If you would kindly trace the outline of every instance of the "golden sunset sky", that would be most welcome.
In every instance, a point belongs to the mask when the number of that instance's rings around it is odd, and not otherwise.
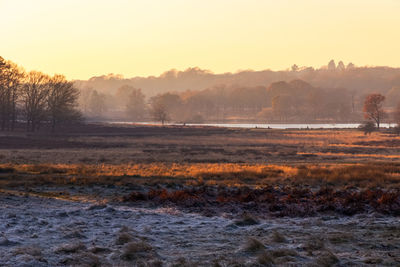
[[[122,74],[126,77],[156,75],[173,68],[181,70],[196,66],[218,73],[249,69],[258,70],[267,69],[278,70],[287,69],[292,65],[321,67],[331,59],[363,65],[377,65],[400,66],[400,0],[394,0],[210,0],[25,0],[0,0],[0,56],[13,61],[29,70],[36,69],[50,74],[57,73],[65,74],[69,79],[87,79],[93,76],[114,73]]]

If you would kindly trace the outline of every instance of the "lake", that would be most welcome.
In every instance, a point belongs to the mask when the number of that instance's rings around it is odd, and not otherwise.
[[[313,123],[305,124],[294,124],[290,123],[286,124],[279,124],[273,123],[269,124],[257,123],[186,123],[185,126],[206,126],[221,127],[225,127],[232,128],[230,127],[243,128],[259,128],[282,129],[319,129],[324,128],[322,129],[349,128],[355,128],[359,127],[360,123],[346,123],[328,124],[330,123],[320,124]],[[154,125],[162,125],[158,122],[108,122],[114,124],[133,124]],[[381,125],[382,128],[387,128],[395,126],[395,124],[383,123]],[[181,123],[165,123],[165,125],[184,125]]]

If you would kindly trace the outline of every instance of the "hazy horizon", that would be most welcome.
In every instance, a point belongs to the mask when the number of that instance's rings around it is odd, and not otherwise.
[[[73,79],[77,81],[83,80],[81,81],[89,80],[92,78],[105,77],[109,76],[110,77],[125,79],[144,78],[149,78],[154,77],[158,78],[164,75],[169,72],[175,71],[178,73],[183,73],[192,70],[204,71],[205,73],[215,75],[221,75],[230,74],[234,75],[246,72],[261,72],[265,71],[278,72],[284,72],[291,71],[291,66],[295,65],[299,67],[301,71],[308,68],[312,68],[315,70],[319,70],[327,68],[327,64],[319,66],[311,66],[309,65],[299,66],[295,63],[290,66],[284,69],[273,69],[268,67],[260,69],[239,69],[235,71],[224,71],[218,72],[198,66],[191,66],[181,69],[173,68],[165,70],[159,73],[152,74],[146,75],[140,75],[126,76],[120,73],[107,73],[101,74],[94,76],[89,77],[85,79]],[[352,62],[344,62],[342,61],[345,65],[350,64],[354,64],[355,68],[386,68],[399,69],[400,66],[378,65],[365,65],[361,66]],[[334,61],[336,65],[342,60]]]

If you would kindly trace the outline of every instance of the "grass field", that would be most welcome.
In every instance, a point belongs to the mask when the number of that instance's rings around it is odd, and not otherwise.
[[[400,157],[400,137],[387,132],[374,133],[367,137],[360,131],[348,129],[344,130],[284,130],[262,129],[235,129],[204,127],[128,127],[87,126],[82,129],[66,129],[55,135],[46,135],[40,134],[27,136],[23,133],[10,136],[6,134],[0,135],[0,162],[7,163],[27,164],[50,163],[73,164],[110,164],[165,163],[256,163],[269,164],[326,163],[353,163],[369,161],[397,161]]]
[[[205,127],[181,127],[85,125],[79,128],[66,129],[56,134],[1,133],[0,138],[0,177],[1,217],[5,223],[0,227],[1,239],[0,265],[14,265],[15,261],[39,266],[70,265],[173,266],[249,266],[294,265],[324,266],[365,265],[395,265],[400,263],[397,252],[400,248],[399,218],[400,214],[400,138],[386,130],[367,136],[355,129],[335,130],[300,130],[236,129]]]

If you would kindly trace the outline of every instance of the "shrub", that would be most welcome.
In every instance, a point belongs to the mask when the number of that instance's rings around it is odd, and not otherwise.
[[[370,134],[376,130],[376,127],[374,122],[370,121],[367,121],[363,123],[358,127],[361,131],[363,131],[365,135]]]
[[[294,256],[292,257],[298,256],[298,254],[295,250],[283,248],[279,249],[277,249],[270,252],[273,257],[276,258],[290,256]]]
[[[262,252],[257,258],[257,262],[263,266],[273,266],[274,264],[274,260],[272,256],[267,252]]]
[[[305,250],[309,253],[308,254],[312,255],[314,251],[316,251],[321,250],[325,248],[325,244],[323,240],[320,238],[313,236],[311,237],[310,237],[304,246]]]
[[[82,266],[99,267],[104,265],[108,265],[104,262],[104,260],[101,261],[99,257],[91,253],[85,252],[84,253],[76,254],[74,255],[61,260],[60,263],[64,265],[73,266]]]
[[[283,243],[287,242],[287,240],[284,235],[283,235],[280,233],[276,231],[274,231],[272,235],[272,241],[278,243]]]
[[[259,221],[254,217],[250,214],[246,213],[245,214],[244,213],[240,219],[235,221],[235,224],[238,226],[246,226],[259,224]]]
[[[42,251],[40,247],[35,246],[31,245],[33,246],[29,246],[19,247],[14,250],[14,253],[15,255],[26,254],[36,257],[41,257],[42,255]]]
[[[132,241],[133,240],[133,236],[129,233],[125,232],[123,232],[119,234],[115,242],[118,245],[122,245]]]
[[[317,266],[332,266],[339,262],[339,260],[332,252],[328,251],[324,252],[316,259]]]
[[[152,251],[152,246],[147,243],[143,241],[138,241],[140,242],[131,242],[126,244],[123,248],[123,252],[121,256],[122,259],[125,260],[131,261],[141,257],[144,253]]]
[[[72,243],[63,245],[59,247],[56,251],[58,253],[63,253],[67,254],[80,252],[86,250],[86,246],[82,243],[78,242],[80,243]]]
[[[244,251],[248,252],[252,252],[253,253],[261,251],[265,249],[265,247],[262,242],[254,238],[249,238],[246,243],[244,247]]]

